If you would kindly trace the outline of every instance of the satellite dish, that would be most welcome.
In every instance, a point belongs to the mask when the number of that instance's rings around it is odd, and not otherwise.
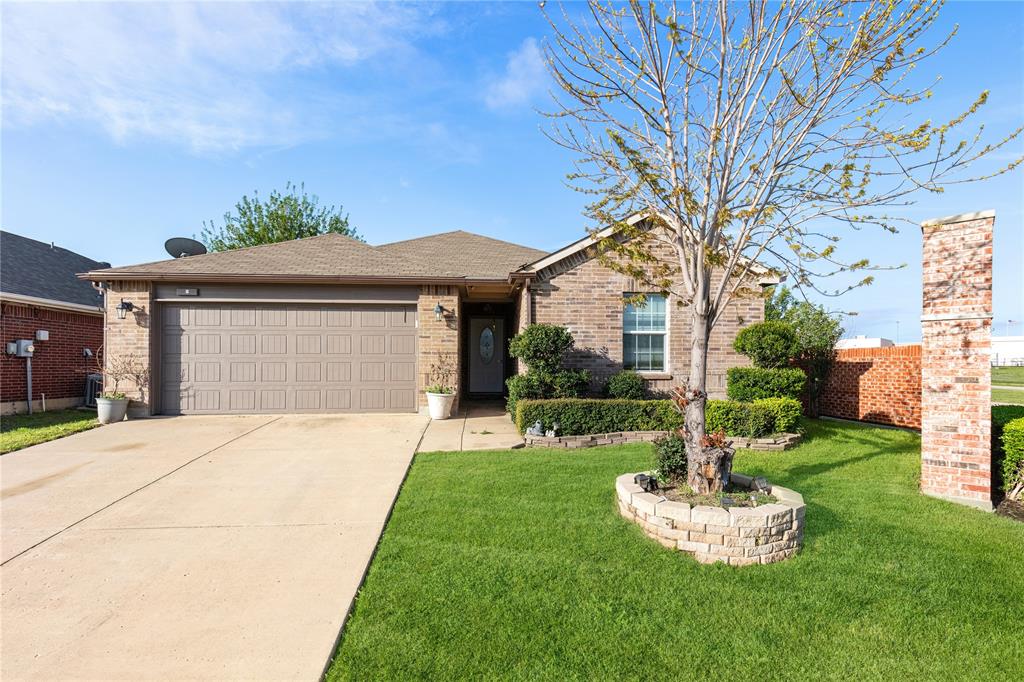
[[[206,247],[200,242],[193,239],[182,237],[176,237],[167,240],[165,243],[165,249],[172,257],[177,258],[200,255],[207,253]]]

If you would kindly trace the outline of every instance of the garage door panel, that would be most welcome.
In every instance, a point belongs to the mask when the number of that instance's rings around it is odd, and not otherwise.
[[[257,364],[254,362],[232,362],[230,372],[230,381],[233,383],[240,383],[255,382],[257,374],[256,372]]]
[[[192,413],[416,411],[416,356],[415,305],[198,304],[167,304],[162,310],[161,383],[162,410],[166,413]]]
[[[336,354],[349,355],[352,351],[352,339],[351,335],[328,335],[327,348],[328,354]]]

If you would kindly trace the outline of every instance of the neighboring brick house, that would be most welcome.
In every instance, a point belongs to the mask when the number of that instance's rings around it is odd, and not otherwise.
[[[151,385],[133,393],[135,413],[195,414],[199,413],[415,411],[424,407],[433,364],[451,364],[460,396],[496,396],[504,393],[506,379],[519,370],[508,354],[508,339],[529,323],[546,322],[570,326],[579,349],[567,362],[593,370],[596,389],[608,374],[636,363],[655,391],[686,381],[689,343],[686,312],[654,295],[645,309],[623,308],[623,298],[638,288],[593,259],[595,246],[590,236],[552,254],[459,230],[375,247],[338,234],[87,273],[86,277],[107,286],[107,356],[130,353],[148,358],[152,371]],[[745,362],[730,349],[737,328],[763,319],[762,299],[733,302],[711,337],[709,393],[723,396],[725,368]],[[778,282],[759,269],[762,284]],[[117,307],[131,308],[122,320],[115,314]]]
[[[103,297],[91,284],[78,278],[77,273],[108,267],[109,263],[99,262],[62,248],[7,232],[0,232],[0,335],[4,344],[24,339],[35,340],[37,331],[48,332],[48,340],[36,342],[32,363],[32,403],[34,411],[41,409],[44,395],[47,409],[70,407],[83,403],[87,373],[95,368],[95,357],[103,343]],[[28,407],[26,359],[5,353],[0,358],[0,410],[4,414],[26,411]]]

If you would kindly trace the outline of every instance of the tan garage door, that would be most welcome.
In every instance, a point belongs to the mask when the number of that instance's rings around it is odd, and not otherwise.
[[[166,414],[330,412],[416,412],[416,350],[415,305],[302,304],[190,304],[168,303],[161,305],[161,332],[160,411]]]

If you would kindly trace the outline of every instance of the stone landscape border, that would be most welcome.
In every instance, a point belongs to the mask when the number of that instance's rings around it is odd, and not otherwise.
[[[526,434],[524,438],[526,447],[570,448],[572,449],[640,442],[652,442],[668,435],[669,431],[632,431],[599,434],[575,435],[551,437]],[[768,451],[782,451],[793,447],[801,441],[801,435],[794,433],[786,433],[764,438],[727,437],[727,442],[732,448]]]
[[[735,566],[775,563],[793,556],[802,546],[806,506],[800,494],[787,488],[771,485],[771,494],[780,501],[755,507],[713,507],[666,500],[663,496],[646,492],[634,482],[634,472],[618,476],[615,485],[619,510],[624,517],[638,524],[648,536],[667,547],[688,553],[701,563],[723,562]],[[733,473],[731,479],[735,486],[751,488],[752,477]]]

